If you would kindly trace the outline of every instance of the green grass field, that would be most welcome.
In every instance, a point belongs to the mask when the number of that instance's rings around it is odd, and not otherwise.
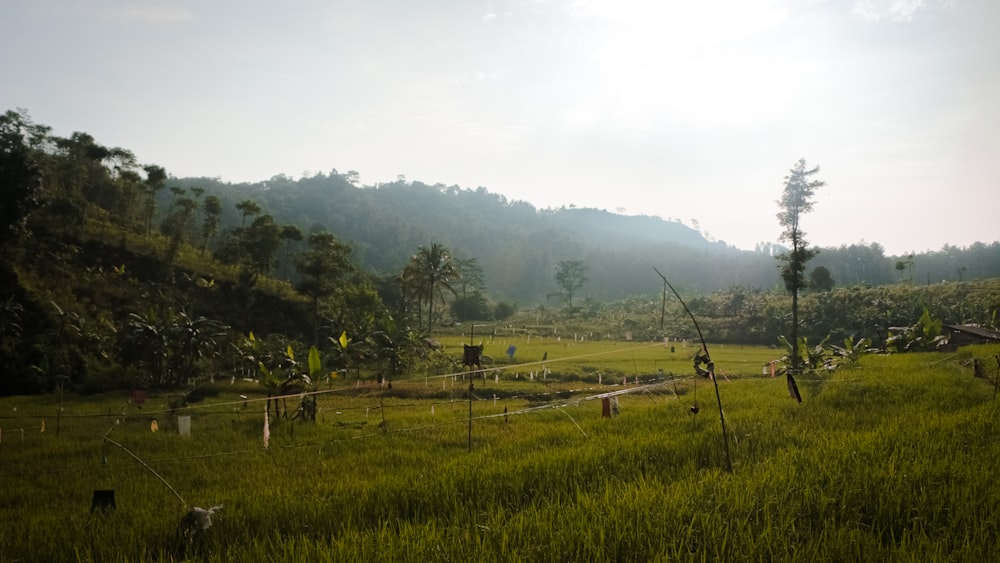
[[[778,357],[776,349],[713,346],[733,468],[729,474],[712,382],[690,377],[694,348],[643,343],[575,342],[570,339],[486,338],[485,353],[495,358],[486,379],[475,380],[470,441],[468,380],[453,374],[420,374],[393,381],[390,389],[343,379],[321,389],[317,423],[271,419],[269,448],[263,448],[264,401],[261,387],[245,382],[215,384],[215,395],[172,413],[167,405],[174,396],[150,396],[140,410],[125,393],[96,397],[65,396],[60,417],[56,396],[0,398],[0,561],[676,561],[992,561],[1000,556],[1000,487],[993,473],[1000,452],[994,384],[1000,347],[967,348],[956,353],[871,356],[833,373],[799,377],[803,403],[790,400],[784,379],[761,375],[763,364]],[[221,505],[210,528],[182,537],[180,522],[190,508]],[[94,490],[115,490],[116,510],[90,512]],[[599,394],[632,389],[618,396],[619,415],[603,419]],[[971,359],[981,359],[991,380],[973,378]],[[177,414],[191,416],[191,436],[178,434]],[[461,339],[443,339],[447,350],[459,358]],[[504,353],[511,343],[518,347],[512,360]]]

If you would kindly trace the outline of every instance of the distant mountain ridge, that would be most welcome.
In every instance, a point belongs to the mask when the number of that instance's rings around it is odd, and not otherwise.
[[[305,230],[326,229],[353,246],[356,259],[366,268],[383,275],[398,273],[418,248],[436,242],[446,245],[456,257],[477,259],[484,270],[490,294],[524,303],[541,303],[554,286],[552,277],[559,260],[581,259],[588,263],[592,280],[608,280],[606,288],[599,283],[590,284],[586,291],[605,298],[622,297],[621,286],[633,291],[655,291],[658,286],[653,276],[645,283],[614,283],[612,275],[634,275],[635,266],[605,265],[625,259],[633,264],[642,256],[650,257],[652,248],[669,249],[674,257],[682,247],[698,254],[726,249],[725,244],[708,242],[699,232],[683,224],[646,216],[625,216],[590,208],[537,209],[525,201],[511,201],[484,188],[472,189],[400,181],[372,186],[355,186],[336,173],[297,180],[279,177],[261,183],[232,185],[205,178],[172,178],[171,185],[200,188],[220,196],[227,211],[229,225],[240,223],[234,206],[242,200],[255,199],[277,222],[296,224]],[[641,269],[648,275],[649,260]]]
[[[560,260],[584,260],[589,280],[581,295],[607,301],[635,294],[656,294],[662,284],[651,268],[655,266],[669,276],[673,284],[689,292],[707,293],[735,286],[769,289],[782,287],[776,261],[770,252],[740,250],[721,241],[708,241],[701,232],[682,223],[653,216],[626,216],[599,209],[569,207],[538,209],[524,201],[511,200],[482,188],[471,189],[401,180],[370,186],[352,184],[352,176],[334,172],[293,180],[282,175],[259,183],[231,184],[208,178],[172,178],[169,185],[183,188],[198,187],[223,199],[223,229],[241,224],[235,205],[250,198],[279,223],[297,225],[304,231],[327,230],[352,246],[354,259],[366,269],[380,275],[397,275],[419,247],[440,242],[457,258],[476,259],[482,268],[489,296],[528,305],[547,303],[546,295],[555,288],[553,276]],[[912,280],[929,281],[1000,277],[1000,243],[977,244],[968,249],[949,248],[916,256],[906,273]],[[823,249],[808,268],[827,267],[837,285],[894,283],[901,280],[899,268],[877,243],[861,243]],[[292,251],[304,249],[302,242],[292,246]]]
[[[554,223],[573,232],[594,245],[606,245],[646,243],[668,243],[695,248],[714,248],[725,247],[725,243],[711,243],[700,232],[677,221],[667,221],[657,216],[615,214],[605,210],[590,208],[562,208],[550,213]]]

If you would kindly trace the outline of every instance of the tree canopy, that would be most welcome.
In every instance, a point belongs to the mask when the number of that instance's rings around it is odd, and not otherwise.
[[[0,198],[4,202],[0,207],[0,229],[4,234],[5,240],[24,232],[28,215],[41,204],[42,190],[42,171],[30,146],[31,140],[36,136],[45,132],[34,125],[24,110],[8,111],[0,117],[0,191]]]
[[[558,297],[565,303],[567,308],[571,313],[574,312],[573,299],[577,292],[584,287],[589,280],[587,276],[588,266],[581,260],[565,260],[558,263],[555,271],[554,278],[557,286],[557,290],[549,294],[550,297]]]

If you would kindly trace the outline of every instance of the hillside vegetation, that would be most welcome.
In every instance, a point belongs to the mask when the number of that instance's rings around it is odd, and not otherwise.
[[[680,288],[711,342],[777,345],[788,328],[788,297],[777,285],[777,262],[766,252],[743,252],[712,241],[679,222],[650,217],[626,217],[592,209],[539,210],[488,192],[405,181],[358,187],[355,174],[320,174],[296,180],[280,177],[256,184],[232,185],[209,179],[176,179],[156,164],[141,164],[128,149],[105,147],[84,132],[60,139],[19,109],[0,117],[3,239],[0,251],[0,395],[71,390],[90,393],[125,388],[180,389],[214,378],[248,377],[272,392],[315,384],[312,375],[336,373],[355,379],[394,379],[416,373],[450,373],[460,359],[433,346],[439,335],[487,336],[511,331],[549,337],[558,334],[590,340],[647,341],[696,338],[680,302],[663,292],[654,265]],[[847,339],[887,351],[907,348],[931,327],[968,322],[995,329],[1000,299],[998,243],[908,257],[894,266],[875,243],[822,250],[813,264],[832,275],[834,283],[812,285],[800,299],[801,333],[813,347],[828,337],[837,345]],[[560,288],[557,274],[568,264],[578,268],[576,301]],[[305,365],[315,348],[318,368]]]
[[[437,242],[449,248],[457,258],[475,258],[484,271],[486,289],[492,296],[526,305],[543,304],[552,288],[552,272],[561,260],[581,259],[591,267],[586,294],[601,301],[614,301],[631,295],[658,292],[659,280],[652,272],[653,265],[671,276],[673,285],[704,294],[735,286],[771,290],[781,285],[774,257],[784,249],[778,245],[762,242],[755,251],[738,250],[721,241],[708,241],[703,233],[679,221],[652,216],[623,216],[603,210],[578,208],[536,209],[527,202],[509,200],[482,187],[474,189],[404,180],[372,186],[357,185],[354,174],[333,171],[295,180],[282,176],[251,184],[230,184],[207,178],[171,178],[166,182],[172,187],[201,190],[218,195],[225,205],[224,224],[239,224],[236,204],[250,198],[279,222],[299,225],[304,230],[325,229],[352,245],[358,262],[375,274],[393,274],[403,268],[417,246]],[[1000,277],[1000,241],[987,242],[961,248],[942,243],[941,250],[904,256],[887,256],[879,243],[846,241],[840,247],[822,248],[809,269],[826,268],[837,286],[877,286],[907,281],[918,285]],[[160,202],[170,203],[165,194]]]

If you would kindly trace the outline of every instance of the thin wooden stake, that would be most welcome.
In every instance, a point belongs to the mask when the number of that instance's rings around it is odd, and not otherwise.
[[[994,402],[996,400],[997,392],[998,385],[1000,385],[1000,354],[995,357],[998,365],[998,369],[997,376],[995,379],[994,397],[993,398]]]
[[[473,398],[474,384],[472,380],[472,375],[470,371],[469,396],[469,409],[468,432],[468,450],[471,454],[472,446],[472,423],[473,419],[472,402]]]

